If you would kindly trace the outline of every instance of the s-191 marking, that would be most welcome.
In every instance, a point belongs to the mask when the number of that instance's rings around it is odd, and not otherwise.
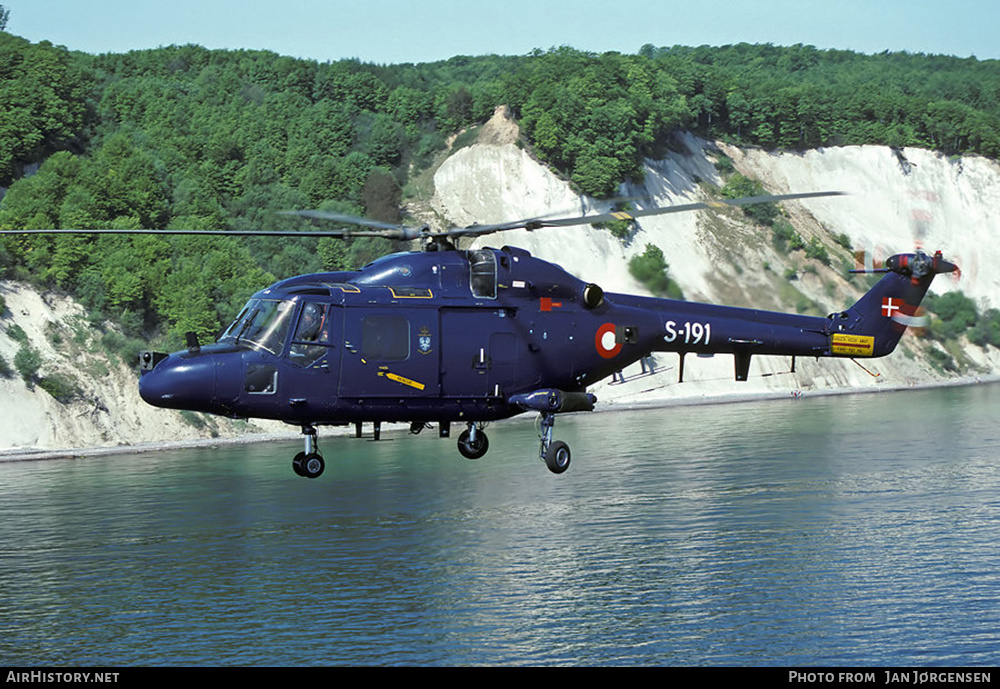
[[[711,336],[711,324],[698,322],[685,322],[679,329],[675,321],[671,320],[665,323],[666,334],[664,337],[664,342],[671,343],[682,337],[683,344],[703,345],[707,346],[710,342]]]

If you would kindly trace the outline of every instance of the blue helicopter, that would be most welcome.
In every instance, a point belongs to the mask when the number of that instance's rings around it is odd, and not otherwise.
[[[254,294],[214,344],[202,346],[190,332],[186,350],[170,353],[141,351],[139,393],[149,405],[242,418],[274,419],[302,427],[305,448],[293,457],[293,470],[302,477],[317,478],[326,466],[317,446],[317,425],[354,425],[359,438],[363,424],[371,423],[378,440],[383,422],[408,422],[414,434],[435,423],[440,437],[450,437],[452,424],[465,426],[456,440],[459,453],[477,460],[489,450],[485,424],[531,411],[540,414],[540,458],[552,473],[562,473],[570,466],[570,446],[552,436],[557,414],[593,410],[597,399],[586,388],[657,352],[676,352],[680,358],[678,381],[683,381],[684,355],[733,354],[735,380],[746,381],[752,356],[777,355],[796,356],[856,358],[882,357],[893,351],[935,275],[957,270],[939,254],[907,253],[891,256],[879,271],[886,275],[853,306],[824,318],[624,294],[612,294],[516,247],[458,250],[452,241],[507,230],[579,225],[701,209],[838,195],[833,191],[748,198],[560,219],[537,219],[435,232],[317,211],[297,212],[303,216],[370,228],[315,231],[314,236],[375,236],[424,242],[423,250],[389,254],[355,271],[308,274],[282,280]],[[302,236],[292,232],[241,232],[90,230],[84,232]]]

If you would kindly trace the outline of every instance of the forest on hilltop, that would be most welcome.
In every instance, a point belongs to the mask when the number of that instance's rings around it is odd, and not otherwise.
[[[499,104],[508,105],[522,129],[523,145],[584,193],[599,197],[614,196],[621,182],[641,178],[643,158],[660,156],[678,128],[743,145],[793,149],[855,144],[926,147],[952,155],[1000,156],[1000,62],[900,53],[868,55],[803,46],[643,47],[638,54],[594,54],[565,47],[518,56],[458,57],[430,64],[374,65],[351,60],[321,63],[252,50],[222,51],[187,45],[117,54],[90,55],[0,32],[0,187],[8,187],[0,205],[0,229],[97,228],[300,229],[305,222],[276,212],[317,207],[395,222],[419,175],[432,167],[452,135],[484,123]],[[354,268],[390,248],[379,240],[194,239],[148,237],[4,238],[0,243],[0,276],[73,293],[92,312],[95,324],[109,318],[132,337],[160,336],[176,347],[189,329],[211,340],[251,293],[274,279],[316,270]]]

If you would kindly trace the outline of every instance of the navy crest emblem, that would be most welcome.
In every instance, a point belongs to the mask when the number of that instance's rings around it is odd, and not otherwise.
[[[430,354],[433,350],[433,341],[432,336],[427,326],[422,326],[418,334],[418,351],[422,354]]]

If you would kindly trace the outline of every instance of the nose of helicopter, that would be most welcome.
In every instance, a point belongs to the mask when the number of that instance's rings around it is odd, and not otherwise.
[[[216,382],[216,368],[214,356],[184,356],[177,354],[172,354],[161,361],[151,370],[144,373],[139,380],[139,394],[145,402],[154,406],[195,411],[210,411],[215,396]]]

